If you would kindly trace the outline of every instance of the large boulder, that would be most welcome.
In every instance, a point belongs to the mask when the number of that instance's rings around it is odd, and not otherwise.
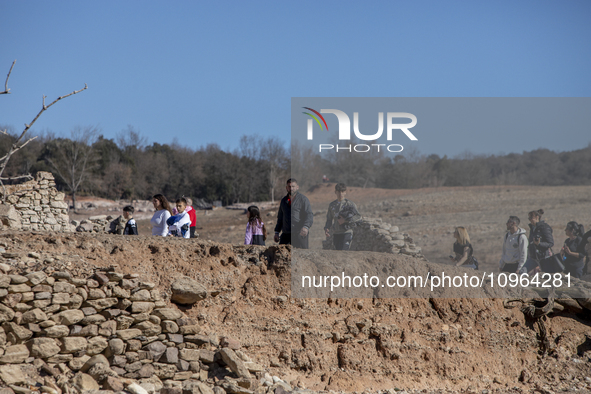
[[[224,348],[219,351],[221,355],[222,359],[227,366],[240,378],[252,378],[248,370],[245,366],[242,360],[238,357],[234,351],[229,348]]]
[[[206,288],[194,279],[187,277],[182,277],[171,284],[172,295],[171,300],[174,302],[181,304],[193,304],[206,298],[207,294]]]
[[[0,227],[6,227],[12,229],[19,229],[22,227],[21,220],[20,216],[17,211],[13,205],[5,204],[0,204]]]

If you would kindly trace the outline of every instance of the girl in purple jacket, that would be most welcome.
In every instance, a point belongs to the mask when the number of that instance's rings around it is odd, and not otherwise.
[[[261,219],[259,210],[257,206],[251,206],[247,208],[247,216],[248,222],[246,227],[245,238],[245,245],[265,245],[266,231],[264,224]]]

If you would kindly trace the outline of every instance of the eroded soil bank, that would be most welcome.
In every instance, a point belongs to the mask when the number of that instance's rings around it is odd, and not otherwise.
[[[519,309],[504,309],[503,299],[296,299],[290,297],[290,248],[283,246],[257,247],[201,241],[140,236],[124,237],[111,235],[5,232],[0,235],[2,262],[35,271],[49,265],[63,267],[84,277],[91,267],[114,267],[123,274],[138,273],[141,279],[154,282],[164,296],[170,296],[170,283],[181,275],[198,279],[207,289],[210,296],[189,308],[180,307],[187,315],[198,319],[204,335],[235,338],[254,360],[270,372],[297,387],[317,390],[354,391],[396,389],[419,390],[442,390],[539,392],[587,390],[591,387],[590,378],[591,337],[587,312],[563,311],[544,320],[548,335],[556,349],[551,355],[542,355],[536,327],[529,327]],[[374,259],[395,259],[400,257],[375,253]],[[412,264],[428,264],[415,260]]]

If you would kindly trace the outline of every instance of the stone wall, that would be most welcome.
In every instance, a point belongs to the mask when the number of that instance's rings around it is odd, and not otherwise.
[[[1,203],[4,191],[0,188],[0,220],[2,228],[6,228],[26,230],[47,230],[61,232],[71,232],[68,214],[68,204],[64,202],[65,194],[56,190],[53,174],[46,172],[38,172],[34,180],[15,185],[6,185],[6,200],[4,204]]]
[[[43,270],[21,269],[0,263],[0,388],[0,392],[7,394],[32,393],[67,394],[100,389],[113,392],[183,394],[268,393],[279,387],[291,391],[290,385],[264,371],[263,367],[253,362],[242,350],[239,342],[231,338],[201,335],[198,319],[190,318],[174,306],[167,307],[168,303],[152,283],[139,280],[138,275],[124,275],[108,269],[85,269],[84,273],[60,270],[48,265]],[[183,277],[172,284],[172,301],[192,304],[209,296],[206,290],[193,279]]]
[[[415,256],[420,254],[421,248],[416,246],[412,238],[406,233],[401,233],[398,227],[383,222],[380,218],[375,219],[369,218],[364,219],[355,226],[350,250],[359,251],[370,251],[386,253],[402,253]],[[323,249],[334,249],[332,239],[329,239],[323,242]]]

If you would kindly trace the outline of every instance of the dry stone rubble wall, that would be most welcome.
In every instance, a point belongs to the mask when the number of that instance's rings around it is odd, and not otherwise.
[[[421,255],[421,248],[416,246],[409,234],[400,232],[398,227],[385,223],[379,218],[366,218],[359,222],[354,228],[353,233],[353,237],[350,250],[357,251],[369,251],[385,253],[403,253],[408,255],[417,256]],[[334,249],[332,238],[323,242],[323,249]]]
[[[153,283],[139,280],[138,275],[124,275],[108,269],[94,269],[88,277],[75,277],[69,270],[58,271],[52,265],[35,271],[0,264],[0,384],[8,387],[1,392],[6,394],[43,392],[53,394],[82,392],[100,389],[115,392],[126,391],[138,394],[161,392],[169,394],[206,393],[261,393],[274,392],[279,387],[290,392],[291,387],[280,379],[265,373],[263,367],[253,362],[241,349],[241,344],[232,338],[202,335],[198,320],[187,316],[164,299]],[[207,297],[207,291],[192,279],[184,277],[172,290],[183,294],[185,302],[193,303]]]
[[[1,228],[27,230],[44,230],[60,232],[71,232],[68,213],[68,204],[64,202],[65,194],[56,189],[53,175],[48,172],[38,172],[33,180],[15,185],[6,185],[5,203],[0,203],[0,214]],[[4,190],[0,188],[0,196],[4,194]]]

